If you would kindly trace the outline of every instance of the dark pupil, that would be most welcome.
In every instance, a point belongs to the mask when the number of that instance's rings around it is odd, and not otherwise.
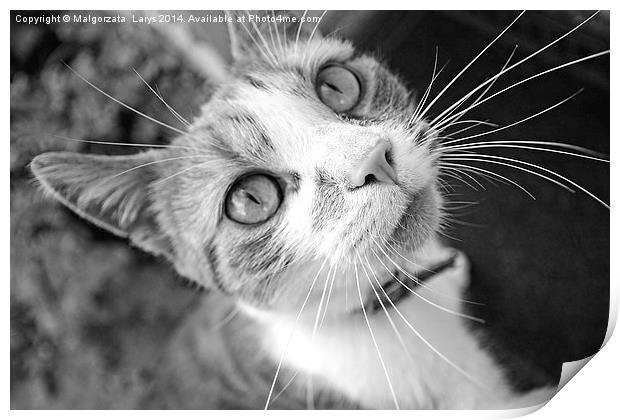
[[[326,85],[331,89],[336,91],[341,94],[343,93],[336,85],[326,82],[325,81],[325,85]]]
[[[260,200],[255,197],[254,195],[247,191],[244,191],[246,197],[258,205],[262,204],[261,203]]]

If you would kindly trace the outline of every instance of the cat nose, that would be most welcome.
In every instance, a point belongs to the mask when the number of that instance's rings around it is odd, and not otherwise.
[[[366,154],[354,167],[351,173],[350,180],[352,188],[360,187],[373,182],[379,182],[389,184],[396,184],[397,179],[396,172],[389,162],[389,153],[391,149],[390,143],[385,140],[380,140],[376,145],[369,150]]]

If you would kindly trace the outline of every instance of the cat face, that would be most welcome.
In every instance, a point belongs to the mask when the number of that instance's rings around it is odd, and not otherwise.
[[[35,175],[53,195],[82,216],[156,254],[167,256],[181,274],[209,288],[214,288],[254,305],[284,310],[297,307],[320,271],[341,270],[343,276],[351,275],[350,267],[360,255],[378,255],[381,245],[399,249],[419,247],[439,228],[441,198],[438,189],[432,136],[423,122],[409,123],[415,109],[414,97],[394,75],[372,57],[356,52],[349,42],[320,37],[317,32],[295,25],[285,27],[279,42],[257,41],[268,29],[262,26],[248,32],[233,25],[231,36],[235,61],[230,80],[219,88],[186,133],[172,142],[172,147],[128,157],[107,157],[57,153],[41,155],[31,163]],[[347,286],[336,284],[334,294]]]

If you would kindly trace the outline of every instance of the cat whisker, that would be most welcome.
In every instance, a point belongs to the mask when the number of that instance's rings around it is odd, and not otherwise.
[[[293,330],[289,336],[287,342],[279,360],[276,370],[264,408],[266,410],[268,409],[278,376],[287,351],[293,336],[296,330],[299,320],[306,305],[312,293],[314,287],[319,276],[328,260],[327,256],[319,268],[317,273],[312,281],[308,292],[306,296],[294,321]]]
[[[274,24],[274,28],[277,40],[281,54],[284,56],[286,47],[286,37],[285,33],[286,29],[286,23],[283,24],[283,36],[281,39],[280,34],[279,28],[275,15],[275,10],[271,10]]]
[[[478,59],[481,56],[506,32],[510,29],[525,12],[526,11],[522,11],[502,32],[498,35],[476,56],[444,87],[421,113],[418,118],[422,118],[426,114],[442,95],[459,79],[461,75],[465,73]]]
[[[498,127],[500,125],[491,122],[487,120],[475,120],[471,119],[469,120],[460,120],[450,124],[450,126],[461,124],[471,123],[475,123],[478,125],[482,125],[494,127]],[[454,133],[449,133],[450,136],[454,135]]]
[[[469,227],[481,228],[486,226],[487,225],[473,223],[469,222],[466,222],[454,217],[446,215],[445,214],[442,218],[441,225],[445,224],[445,228],[450,228],[452,224],[456,224]]]
[[[320,331],[325,320],[326,314],[327,316],[328,307],[334,284],[337,272],[338,264],[336,264],[333,271],[328,292],[325,306],[318,329]]]
[[[156,181],[152,185],[154,186],[159,185],[186,172],[199,168],[207,164],[213,163],[210,161],[206,161],[183,169],[171,175]]]
[[[443,162],[441,167],[446,168],[446,166],[459,166],[463,171],[467,171],[482,176],[488,175],[489,177],[493,177],[498,179],[502,179],[511,184],[515,186],[523,191],[534,200],[537,198],[532,194],[524,187],[518,183],[511,179],[498,174],[495,172],[474,166],[471,166],[460,163],[456,164],[453,162]],[[575,191],[569,188],[562,184],[558,180],[557,184],[571,192]],[[458,159],[450,159],[452,160],[461,161]],[[472,155],[466,155],[469,156],[474,156]]]
[[[387,223],[393,228],[396,229],[400,228],[404,228],[400,222],[396,222],[396,223],[386,219],[387,220],[383,220]],[[369,234],[371,233],[369,232],[368,232]]]
[[[410,126],[414,124],[422,118],[419,115],[427,101],[431,91],[432,91],[432,87],[435,81],[447,66],[450,61],[446,62],[437,72],[438,48],[436,46],[436,54],[435,59],[432,76],[428,86],[419,104],[417,105],[411,118],[409,119],[408,124]]]
[[[430,291],[435,294],[446,297],[453,300],[466,303],[478,305],[485,305],[482,303],[476,302],[468,300],[457,298],[440,292],[430,287],[422,282],[418,281],[418,285]],[[388,249],[402,258],[406,261],[415,266],[421,268],[426,271],[431,272],[432,270],[408,259],[399,252],[396,248],[389,244],[389,242],[384,240],[383,243]]]
[[[385,236],[378,234],[373,234],[368,230],[366,230],[366,232],[370,237],[383,243],[387,244],[389,242],[388,241],[385,237]],[[397,245],[406,245],[406,241],[398,240],[398,241],[392,238],[391,241]]]
[[[421,145],[432,139],[439,143],[443,144],[447,143],[442,140],[453,140],[456,135],[474,128],[481,125],[489,126],[494,128],[499,127],[499,125],[487,121],[469,120],[460,120],[450,124],[443,129],[445,130],[451,126],[456,125],[463,123],[471,123],[470,125],[462,129],[440,136],[436,136],[437,132],[432,130],[431,129],[431,133],[427,134],[419,140]],[[437,149],[433,149],[433,152],[437,151]]]
[[[147,87],[166,107],[173,116],[183,124],[188,127],[192,125],[166,102],[159,92],[154,90],[144,78],[139,74],[135,68],[132,69],[140,79]]]
[[[446,169],[440,174],[440,178],[447,177],[451,178],[465,185],[475,191],[479,191],[479,189],[474,185],[464,179],[460,176],[456,174],[454,174],[452,170]]]
[[[317,21],[309,37],[306,41],[306,49],[303,56],[302,61],[302,67],[305,67],[307,58],[307,48],[310,43],[312,40],[319,26],[327,12],[325,9]]]
[[[585,188],[571,180],[555,172],[541,166],[515,159],[504,157],[489,155],[476,154],[474,155],[469,154],[463,156],[457,155],[454,160],[463,160],[480,161],[505,166],[512,167],[519,170],[533,174],[541,178],[560,186],[570,192],[574,193],[576,191],[571,188],[554,179],[534,171],[528,169],[521,166],[505,163],[506,161],[535,168],[555,176],[585,193],[608,209],[610,209],[609,205]],[[450,156],[445,159],[453,160]]]
[[[456,237],[448,234],[444,231],[443,230],[439,230],[437,233],[444,237],[457,242],[462,242],[462,239]]]
[[[527,162],[509,158],[497,156],[475,154],[477,155],[465,155],[468,157],[462,157],[458,159],[471,160],[475,160],[511,167],[530,173],[531,173],[558,185],[570,192],[574,193],[576,191],[571,188],[554,179],[548,177],[539,173],[532,171],[522,167],[491,160],[489,159],[496,159],[502,161],[508,161],[536,168],[559,178],[585,193],[608,209],[610,209],[609,205],[585,188],[571,180],[555,172],[543,167]]]
[[[191,127],[191,123],[190,122],[193,118],[193,114],[191,111],[191,106],[190,109],[190,116],[189,120],[184,117],[178,112],[170,105],[165,102],[164,103],[168,108],[173,115],[177,117],[181,122],[185,124],[187,128]],[[156,85],[155,84],[155,89],[158,95],[162,101],[164,101],[163,96],[158,86]]]
[[[452,138],[457,135],[461,133],[482,125],[493,127],[499,127],[499,125],[497,124],[486,121],[472,120],[461,120],[457,121],[445,128],[446,129],[451,126],[456,125],[462,123],[471,123],[470,125],[457,131],[455,131],[445,135],[446,138]]]
[[[145,143],[133,143],[113,142],[92,140],[78,139],[66,136],[59,135],[53,134],[54,137],[59,138],[65,140],[91,144],[107,145],[129,147],[144,147],[155,148],[176,149],[180,149],[190,151],[201,152],[206,153],[210,151],[204,149],[194,148],[186,146],[176,145],[168,145]]]
[[[499,177],[488,174],[481,171],[476,174],[486,181],[494,187],[499,187],[498,183],[506,185],[510,183]],[[456,171],[463,174],[468,174],[474,171],[468,171],[463,168],[452,167],[451,170]],[[482,189],[487,191],[487,188],[483,186]],[[483,185],[480,181],[477,185]],[[473,176],[470,176],[475,179],[477,179]]]
[[[303,24],[308,11],[306,10],[304,10],[304,12],[301,19],[300,19],[297,31],[296,36],[294,47],[294,54],[297,55],[298,42]]]
[[[274,67],[278,67],[279,63],[277,56],[275,55],[264,37],[258,26],[253,19],[251,22],[265,49],[273,61],[273,63]],[[247,10],[246,12],[247,16],[251,16]]]
[[[398,329],[393,321],[391,316],[387,310],[382,300],[376,290],[366,268],[368,268],[368,269],[374,278],[376,283],[379,288],[383,288],[382,287],[366,255],[364,255],[364,259],[366,260],[366,267],[361,260],[360,254],[356,251],[358,260],[365,274],[369,284],[380,305],[397,337],[398,340],[405,352],[411,361],[415,361],[404,341],[404,340]]]
[[[333,272],[334,266],[330,264],[325,280],[319,304],[317,308],[315,319],[310,342],[311,348],[314,344],[315,337],[319,327],[319,321],[327,291],[330,278],[330,274]],[[313,382],[313,378],[311,374],[309,374],[307,380],[306,387],[307,409],[314,409],[314,401]],[[325,307],[325,311],[327,311],[327,301]]]
[[[289,380],[279,392],[271,399],[271,403],[274,403],[288,388],[293,382],[298,375],[300,373],[298,372],[299,371],[295,372]]]
[[[312,335],[312,339],[313,341],[315,336],[318,329],[319,321],[323,308],[323,304],[328,288],[330,282],[330,278],[334,267],[330,266],[327,273],[324,284],[319,304],[315,318]]]
[[[285,21],[282,25],[282,36],[283,46],[285,50],[290,47],[290,41],[287,37],[287,29],[288,25]]]
[[[276,34],[277,32],[277,25],[275,21],[275,16],[273,16],[273,9],[272,12],[273,22],[268,22],[267,25],[269,33],[270,43],[270,44],[273,48],[274,51],[278,49],[279,51],[280,57],[282,54],[281,45],[276,43],[273,32],[273,26],[276,25],[275,28]]]
[[[462,217],[469,216],[474,213],[472,206],[462,206],[457,208],[446,210],[450,213],[445,213],[442,215],[439,223],[442,229],[444,229],[443,223],[445,220],[447,225],[445,228],[448,230],[452,228],[451,224],[456,224],[469,227],[478,229],[483,228],[487,228],[490,226],[488,224],[484,224],[468,222],[462,221]],[[454,214],[454,217],[451,215]]]
[[[593,13],[593,14],[578,25],[558,38],[537,50],[523,59],[499,72],[494,76],[486,80],[443,111],[430,122],[431,126],[435,126],[436,123],[457,108],[475,93],[503,75],[551,47],[574,32],[598,14],[598,12]],[[470,108],[478,106],[498,94],[496,93],[474,105],[473,104]],[[590,56],[585,59],[594,58],[593,56]],[[579,60],[584,62],[584,58]],[[524,12],[523,12],[518,16],[520,17]]]
[[[209,326],[209,331],[210,331],[214,332],[219,330],[234,319],[235,317],[240,311],[239,307],[235,307],[221,320],[213,325]]]
[[[459,163],[443,162],[442,165],[452,166],[456,166],[460,168],[464,171],[470,171],[478,174],[482,176],[486,174],[489,176],[494,177],[500,180],[506,181],[506,182],[515,186],[523,191],[534,200],[536,200],[535,196],[531,193],[524,187],[515,181],[504,176],[491,171],[485,169],[463,164]]]
[[[607,155],[584,147],[568,143],[536,140],[489,140],[487,141],[483,141],[471,143],[467,143],[455,146],[456,147],[464,146],[491,145],[497,144],[504,145],[514,145],[512,144],[520,145],[522,144],[527,145],[555,147],[583,153],[580,157],[584,155],[592,157],[597,157],[602,161],[609,163],[609,159]]]
[[[526,78],[507,87],[502,89],[501,90],[457,113],[443,120],[441,124],[452,121],[459,118],[468,112],[507,91],[515,88],[527,82],[542,76],[569,66],[573,65],[605,55],[609,54],[611,50],[606,50],[565,63],[544,71],[538,73]]]
[[[535,118],[556,108],[571,100],[572,99],[583,91],[583,89],[581,89],[576,92],[562,100],[546,108],[527,117],[504,126],[498,127],[498,128],[481,133],[468,136],[457,139],[443,143],[442,147],[452,144],[457,143],[476,138],[496,133],[505,130],[523,123]],[[443,150],[440,147],[439,150]]]
[[[448,122],[453,121],[458,119],[473,109],[508,91],[537,78],[561,69],[589,60],[609,54],[610,50],[606,50],[567,62],[535,74],[508,86],[500,90],[480,101],[471,105],[463,110],[455,114],[450,116],[451,112],[436,125],[442,125]],[[512,66],[502,71],[492,78],[483,83],[483,84],[508,71],[512,68]],[[472,94],[477,89],[483,85],[479,85],[476,89],[472,90]],[[459,105],[468,99],[466,97]],[[431,123],[432,126],[435,123]]]
[[[138,165],[106,178],[106,180],[114,179],[115,178],[142,168],[156,164],[172,161],[186,159],[192,159],[204,157],[209,157],[209,155],[195,155],[191,156],[180,156],[168,158],[152,161],[142,164]]]
[[[454,186],[448,182],[448,181],[441,177],[438,177],[437,180],[439,188],[442,192],[442,195],[446,196],[447,195],[451,195],[450,191],[454,192],[455,190]]]
[[[444,162],[440,162],[437,166],[440,171],[441,171],[441,175],[447,175],[454,172],[461,174],[475,180],[476,184],[480,186],[484,191],[487,188],[479,182],[476,178],[469,174],[469,172],[473,172],[481,177],[492,185],[497,187],[496,180],[503,184],[509,183],[505,181],[496,176],[482,172],[475,172],[470,170],[466,170],[466,168]],[[471,152],[463,152],[466,153],[473,153]],[[453,178],[456,176],[452,176]],[[469,186],[469,184],[465,184]]]
[[[396,254],[402,258],[406,261],[415,266],[427,271],[431,271],[431,270],[423,266],[408,259],[401,254],[397,249],[397,248],[392,245],[384,238],[380,238],[382,244],[387,247],[389,252],[390,250],[392,254]],[[417,283],[421,286],[423,286],[428,289],[431,290],[430,288],[422,283]]]
[[[449,168],[443,167],[442,175],[451,177],[461,182],[469,187],[474,191],[478,191],[477,187],[471,184],[460,176],[458,175],[462,175],[474,181],[474,183],[480,187],[481,189],[486,190],[486,188],[476,179],[472,176],[463,171],[456,168]],[[457,174],[453,173],[456,172]]]
[[[272,58],[267,54],[263,48],[252,34],[243,21],[239,21],[239,22],[246,32],[254,44],[268,63],[273,67],[277,67],[276,63],[272,61]],[[246,10],[246,15],[250,16],[249,15],[249,14]]]
[[[433,83],[436,77],[436,73],[438,57],[438,48],[436,45],[436,51],[434,63],[433,70],[429,84],[424,93],[420,101],[416,106],[413,113],[408,122],[408,125],[411,125],[413,121],[417,121],[417,115],[419,111],[423,106],[432,88]]]
[[[495,84],[499,78],[495,78],[484,90],[473,102],[472,105],[478,104],[483,98],[492,88]],[[515,46],[512,51],[508,58],[500,70],[500,73],[505,70],[508,65],[512,59],[518,47],[519,46]],[[444,127],[441,131],[443,131],[454,124],[459,122],[460,117],[448,123],[448,125]],[[438,126],[442,125],[443,121],[450,116],[450,112],[444,119],[437,123],[437,127]],[[453,136],[459,133],[459,132],[449,134]],[[461,132],[465,130],[461,130]]]
[[[560,150],[558,150],[533,146],[528,146],[516,144],[512,144],[505,142],[498,141],[489,143],[483,142],[460,145],[452,147],[440,148],[439,151],[448,153],[452,151],[461,151],[478,149],[499,148],[522,149],[547,152],[566,155],[586,159],[607,163],[611,163],[609,159],[596,157],[594,156]]]
[[[356,22],[352,22],[345,25],[341,26],[340,26],[328,33],[323,36],[326,38],[335,37],[336,34],[346,28],[348,28],[354,25],[355,23]]]
[[[480,203],[481,202],[475,201],[450,201],[444,204],[457,204],[472,205],[476,205]]]
[[[389,296],[381,286],[380,289],[388,302],[394,310],[408,327],[423,343],[443,360],[451,366],[461,374],[473,383],[482,388],[488,389],[488,387],[479,381],[468,373],[463,369],[453,362],[446,356],[442,353],[427,340],[406,318],[392,301]]]
[[[484,97],[493,87],[499,79],[500,78],[497,78],[491,82],[483,91],[473,102],[472,105],[475,104],[479,103]],[[515,45],[508,58],[500,70],[500,72],[505,70],[514,56],[515,53],[518,48],[518,45]]]
[[[119,100],[115,98],[111,95],[101,89],[85,78],[81,75],[68,64],[63,62],[64,65],[79,78],[98,92],[125,108],[150,121],[156,124],[175,132],[176,133],[198,141],[204,140],[197,137],[186,131],[184,131],[175,127],[158,120],[142,112]],[[220,148],[220,146],[214,146]]]
[[[385,264],[374,250],[372,248],[371,251],[383,266],[390,274],[394,279],[410,292],[423,301],[437,308],[453,315],[481,323],[486,323],[483,319],[451,310],[431,301],[418,293],[413,289],[408,286],[397,277],[392,272]],[[394,261],[382,248],[375,240],[375,243],[378,248],[393,265],[412,281],[419,285],[423,284]]]
[[[95,85],[85,78],[75,70],[68,64],[64,63],[69,69],[71,71],[78,77],[94,89],[105,96],[118,104],[150,121],[177,133],[178,134],[185,135],[189,134],[187,132],[172,126],[156,119],[146,114],[115,98]]]
[[[400,408],[388,371],[382,356],[373,331],[368,318],[364,304],[359,281],[359,276],[357,268],[357,264],[354,263],[356,282],[360,303],[363,314],[371,337],[373,343],[386,378],[393,401],[395,405],[396,409],[401,409]]]

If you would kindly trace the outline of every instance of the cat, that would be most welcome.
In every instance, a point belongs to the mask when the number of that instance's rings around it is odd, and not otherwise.
[[[318,25],[280,24],[268,39],[269,23],[241,24],[234,21],[229,24],[233,64],[230,80],[220,86],[203,108],[199,117],[168,146],[128,156],[102,156],[60,152],[44,153],[31,161],[31,169],[44,191],[90,222],[173,264],[178,273],[210,291],[199,311],[184,326],[169,350],[172,368],[166,380],[175,383],[176,394],[153,391],[144,405],[180,408],[215,406],[213,389],[220,387],[218,406],[257,408],[328,407],[436,409],[513,408],[543,404],[556,392],[552,383],[524,393],[514,390],[505,372],[484,344],[484,335],[471,325],[481,321],[467,311],[468,263],[465,255],[441,244],[438,235],[446,213],[438,164],[443,153],[439,130],[424,118],[422,104],[397,76],[372,56],[357,51],[349,41],[319,34]],[[223,362],[221,352],[234,354]]]

